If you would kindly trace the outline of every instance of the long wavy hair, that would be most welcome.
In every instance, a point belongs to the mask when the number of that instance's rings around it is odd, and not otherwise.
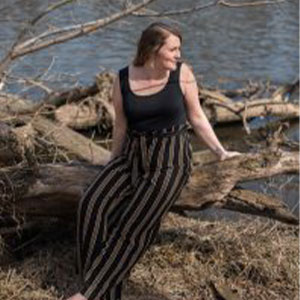
[[[133,61],[133,66],[143,66],[145,63],[151,56],[156,54],[164,44],[165,40],[167,39],[170,34],[172,34],[178,37],[182,44],[182,36],[180,32],[176,27],[160,22],[156,22],[149,25],[142,33],[138,42],[136,55]]]

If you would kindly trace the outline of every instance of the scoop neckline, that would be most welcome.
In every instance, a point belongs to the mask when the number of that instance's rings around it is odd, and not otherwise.
[[[158,91],[154,93],[146,95],[139,95],[133,92],[133,90],[131,88],[129,78],[129,66],[127,66],[127,81],[128,89],[132,95],[138,98],[150,98],[159,94],[163,92],[166,88],[169,83],[171,77],[171,73],[172,71],[169,72],[168,79],[166,83],[161,90]]]

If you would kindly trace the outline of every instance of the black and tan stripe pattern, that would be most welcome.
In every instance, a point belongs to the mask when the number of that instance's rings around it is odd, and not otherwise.
[[[121,300],[122,282],[139,258],[153,241],[159,229],[159,225],[162,218],[179,196],[189,177],[191,169],[191,148],[186,124],[166,129],[149,133],[128,132],[125,144],[121,155],[108,163],[95,179],[83,196],[78,209],[78,263],[84,285],[81,292],[88,300]]]

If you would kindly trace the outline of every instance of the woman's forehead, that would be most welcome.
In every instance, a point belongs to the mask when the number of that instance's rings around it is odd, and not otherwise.
[[[166,39],[164,44],[168,46],[179,47],[180,47],[181,43],[180,39],[178,39],[180,38],[172,34],[170,34]]]

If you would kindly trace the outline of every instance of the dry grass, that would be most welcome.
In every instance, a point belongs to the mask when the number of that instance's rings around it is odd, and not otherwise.
[[[135,267],[125,285],[125,300],[159,300],[197,300],[224,299],[228,300],[239,299],[267,299],[294,300],[298,299],[299,286],[298,277],[298,227],[287,226],[277,222],[246,218],[237,222],[219,221],[210,222],[184,218],[169,214],[162,225],[161,231],[156,242]],[[19,247],[23,251],[15,251],[14,260],[9,264],[0,268],[0,299],[7,300],[55,300],[62,299],[74,292],[77,288],[75,269],[75,253],[74,232],[69,229],[56,228],[51,227],[46,233],[43,229],[41,237],[36,239],[30,246]]]

